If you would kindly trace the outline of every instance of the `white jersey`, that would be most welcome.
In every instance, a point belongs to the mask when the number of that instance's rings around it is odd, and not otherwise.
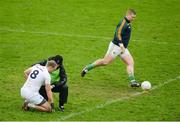
[[[39,90],[41,86],[46,84],[50,84],[51,78],[49,73],[46,67],[44,66],[42,66],[38,64],[34,66],[33,66],[31,71],[25,83],[22,88],[25,89],[27,89],[31,91],[32,92],[39,92]]]

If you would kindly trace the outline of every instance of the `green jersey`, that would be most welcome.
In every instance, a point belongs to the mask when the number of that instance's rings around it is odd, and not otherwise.
[[[59,69],[58,69],[54,71],[50,74],[51,78],[51,84],[54,83],[59,82],[60,78],[59,73]]]
[[[127,48],[130,38],[131,34],[131,27],[130,22],[125,16],[124,19],[120,21],[120,22],[117,26],[114,34],[114,38],[112,42],[116,45],[120,46],[118,45],[121,43],[123,43],[124,47]]]

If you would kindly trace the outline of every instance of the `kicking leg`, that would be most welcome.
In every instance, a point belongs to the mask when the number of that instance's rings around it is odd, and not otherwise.
[[[111,63],[114,59],[115,58],[110,55],[106,55],[104,58],[96,60],[96,61],[91,64],[88,65],[82,70],[81,75],[83,78],[87,72],[97,67],[104,66],[105,66]]]
[[[111,63],[116,57],[117,56],[120,54],[120,47],[116,45],[111,42],[110,42],[107,53],[106,54],[104,57],[104,58],[96,60],[96,61],[91,64],[87,65],[83,70],[82,69],[81,76],[84,77],[86,73],[94,68],[101,66],[105,66]]]

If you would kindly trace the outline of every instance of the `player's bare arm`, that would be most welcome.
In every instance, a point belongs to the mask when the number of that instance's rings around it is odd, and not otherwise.
[[[24,71],[24,78],[27,79],[32,69],[31,67],[27,69]]]
[[[49,103],[51,107],[51,110],[53,113],[54,109],[54,105],[52,93],[51,89],[52,89],[50,84],[46,84],[45,87],[45,88],[47,95],[48,99],[48,103]]]
[[[49,103],[53,103],[53,99],[52,95],[51,86],[50,84],[46,84],[45,87],[48,98],[48,101]]]
[[[122,42],[122,35],[121,35],[123,27],[124,27],[125,23],[125,19],[124,19],[120,26],[118,30],[118,34],[117,37],[118,35],[119,44],[121,51],[121,53],[124,53],[125,52],[125,48]]]

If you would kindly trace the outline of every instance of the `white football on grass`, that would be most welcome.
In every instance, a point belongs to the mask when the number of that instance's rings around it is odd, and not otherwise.
[[[151,88],[151,83],[149,81],[145,81],[141,83],[141,88],[144,90],[150,90]]]

